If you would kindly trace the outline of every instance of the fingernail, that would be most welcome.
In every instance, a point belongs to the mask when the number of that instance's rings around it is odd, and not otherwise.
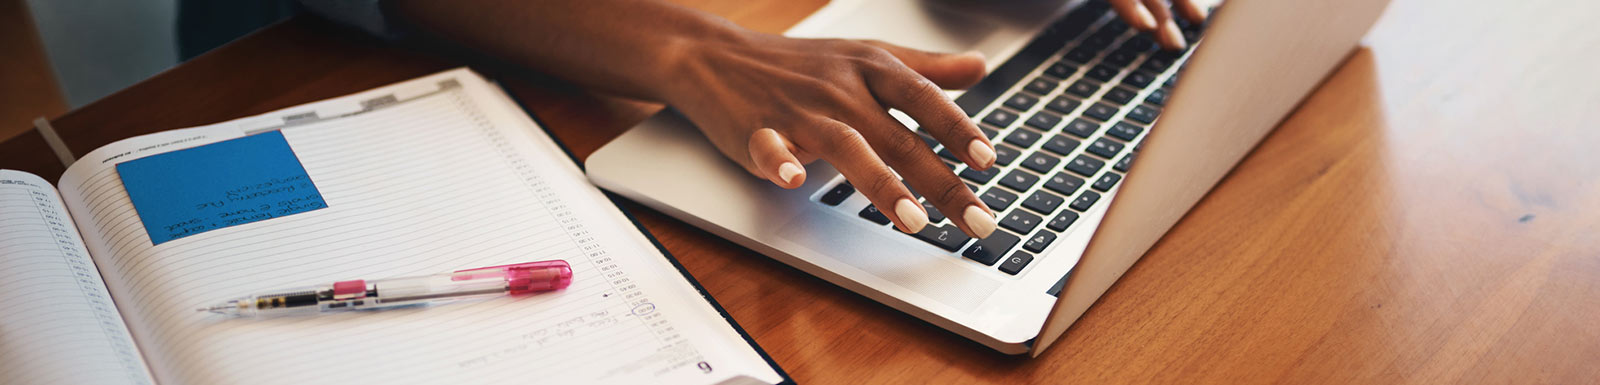
[[[1167,41],[1178,48],[1184,47],[1186,45],[1186,41],[1182,33],[1176,23],[1170,20],[1162,26],[1159,33],[1162,35],[1162,39]]]
[[[979,51],[967,51],[960,55],[975,58],[981,61],[986,60],[986,55]]]
[[[794,163],[790,162],[785,162],[779,166],[778,171],[780,177],[786,184],[793,183],[795,177],[803,173],[803,169]]]
[[[964,212],[963,217],[969,229],[973,231],[978,238],[985,238],[992,234],[996,228],[996,222],[993,216],[986,211],[976,205],[970,205]]]
[[[1147,30],[1154,29],[1157,27],[1157,22],[1153,14],[1145,7],[1141,5],[1136,5],[1134,15],[1138,24],[1135,28]]]
[[[993,148],[988,144],[978,139],[973,139],[969,146],[969,155],[977,164],[981,168],[987,168],[993,165],[996,155]]]
[[[923,211],[922,206],[907,198],[902,198],[896,203],[895,214],[906,228],[908,233],[914,233],[920,231],[928,222],[927,214]]]

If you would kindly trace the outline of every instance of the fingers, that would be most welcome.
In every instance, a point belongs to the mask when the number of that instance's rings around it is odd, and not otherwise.
[[[1181,49],[1188,44],[1181,31],[1172,17],[1172,12],[1165,0],[1141,0],[1144,4],[1144,8],[1150,11],[1154,16],[1156,23],[1154,34],[1158,43],[1165,48],[1175,50]]]
[[[928,52],[904,47],[879,41],[862,41],[865,43],[883,49],[901,61],[907,67],[944,89],[964,89],[977,83],[985,74],[984,56],[976,51],[960,54],[949,54]]]
[[[763,128],[752,133],[747,146],[755,169],[759,170],[759,174],[775,184],[786,189],[796,188],[803,184],[806,176],[804,168],[794,154],[795,150],[793,145],[777,131],[770,128]]]
[[[993,145],[966,114],[940,90],[916,73],[904,68],[891,67],[886,69],[867,69],[864,74],[868,88],[883,106],[900,110],[916,120],[924,129],[952,151],[960,159],[970,167],[981,170],[991,167],[996,159]],[[908,138],[914,141],[918,138]]]
[[[846,124],[832,120],[812,124],[817,130],[817,135],[805,135],[794,138],[801,147],[813,150],[830,163],[848,180],[903,232],[916,233],[929,223],[928,215],[900,180],[878,156],[860,133]]]
[[[1138,0],[1109,0],[1110,3],[1121,18],[1132,28],[1144,31],[1154,31],[1158,26],[1156,16]]]
[[[1179,14],[1189,21],[1196,24],[1203,24],[1208,16],[1206,10],[1199,5],[1195,3],[1195,0],[1174,0],[1172,5],[1177,9]]]
[[[988,211],[977,197],[915,134],[903,128],[900,123],[884,112],[858,120],[857,129],[862,131],[871,148],[891,167],[901,175],[914,191],[919,193],[941,213],[950,213],[951,220],[965,233],[982,238],[993,232],[993,214]],[[966,214],[974,208],[984,212],[983,219]],[[978,219],[978,222],[969,222],[969,218]]]

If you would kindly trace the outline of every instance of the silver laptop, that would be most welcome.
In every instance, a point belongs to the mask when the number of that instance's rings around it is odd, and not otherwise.
[[[1183,26],[1193,48],[1180,52],[1158,51],[1151,39],[1129,29],[1103,1],[1026,1],[836,0],[786,33],[796,37],[871,38],[928,50],[955,52],[978,50],[988,54],[991,73],[974,88],[951,95],[997,144],[997,166],[983,172],[968,169],[930,138],[928,142],[998,215],[1001,229],[987,239],[970,240],[940,215],[918,235],[900,233],[824,161],[810,165],[804,187],[783,190],[727,161],[687,120],[669,111],[654,116],[593,154],[586,162],[587,173],[596,184],[819,277],[1008,354],[1039,353],[1052,342],[1346,57],[1378,16],[1388,0],[1231,0],[1217,8],[1208,24]]]

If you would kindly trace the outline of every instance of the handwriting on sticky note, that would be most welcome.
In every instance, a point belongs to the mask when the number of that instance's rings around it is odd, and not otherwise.
[[[310,211],[329,207],[280,132],[274,131],[146,157],[118,164],[117,169],[153,245],[201,233]]]

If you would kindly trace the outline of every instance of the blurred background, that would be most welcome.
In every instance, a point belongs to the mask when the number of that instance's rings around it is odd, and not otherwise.
[[[0,105],[0,142],[30,129],[34,118],[54,119],[72,108],[83,106],[207,51],[286,17],[296,11],[292,1],[260,0],[0,0],[0,58]]]

